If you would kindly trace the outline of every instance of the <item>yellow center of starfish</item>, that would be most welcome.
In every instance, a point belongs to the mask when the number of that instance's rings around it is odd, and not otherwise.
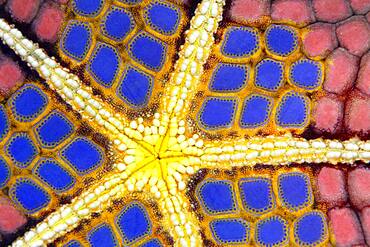
[[[174,185],[171,179],[173,175],[171,166],[186,162],[189,155],[184,152],[179,144],[186,142],[184,135],[178,135],[177,138],[173,137],[169,137],[168,133],[164,135],[144,135],[143,141],[135,148],[126,150],[126,153],[131,155],[126,155],[124,159],[125,164],[132,164],[134,170],[131,177],[139,180],[142,174],[149,174],[157,180],[159,181],[163,181],[165,185],[172,184]],[[127,168],[123,170],[127,172]]]

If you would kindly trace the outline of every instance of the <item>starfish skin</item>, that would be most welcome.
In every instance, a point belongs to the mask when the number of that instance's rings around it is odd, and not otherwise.
[[[71,231],[78,226],[81,220],[91,217],[92,213],[102,212],[115,200],[135,191],[147,193],[155,197],[164,216],[164,228],[168,230],[174,239],[176,246],[199,246],[202,242],[197,221],[184,198],[187,178],[202,168],[213,168],[222,160],[225,169],[235,166],[251,166],[262,163],[271,165],[308,162],[353,163],[358,160],[370,162],[370,141],[362,141],[355,139],[343,141],[317,139],[309,141],[289,135],[283,136],[253,137],[246,139],[234,139],[218,141],[206,141],[195,134],[190,138],[186,137],[187,132],[186,119],[191,102],[199,84],[204,65],[214,44],[214,35],[222,18],[224,0],[203,0],[198,6],[190,23],[190,28],[186,33],[185,43],[181,48],[178,61],[176,62],[158,112],[153,117],[151,122],[139,118],[131,122],[118,113],[107,103],[92,94],[92,89],[81,82],[79,78],[63,67],[35,44],[26,38],[16,29],[0,18],[0,37],[4,43],[14,50],[19,56],[47,82],[51,89],[56,92],[95,129],[109,138],[111,142],[111,149],[117,161],[114,165],[114,170],[73,200],[69,204],[61,206],[35,227],[14,242],[12,246],[44,246]]]

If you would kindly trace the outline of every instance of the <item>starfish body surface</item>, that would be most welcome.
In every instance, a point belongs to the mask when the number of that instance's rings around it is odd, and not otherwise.
[[[186,32],[185,43],[182,45],[158,110],[151,122],[140,117],[134,120],[127,119],[99,97],[94,95],[91,88],[82,83],[78,77],[62,66],[52,57],[48,56],[39,46],[23,36],[21,32],[7,23],[4,19],[0,19],[0,37],[4,43],[14,50],[22,60],[35,70],[57,94],[89,123],[91,127],[109,139],[111,151],[115,158],[114,169],[67,204],[61,206],[49,215],[45,219],[14,242],[12,246],[43,246],[53,242],[78,227],[82,220],[91,218],[93,213],[104,212],[116,200],[136,191],[148,193],[157,200],[160,210],[165,217],[164,226],[170,233],[176,246],[201,246],[202,240],[197,221],[185,196],[187,179],[201,169],[218,167],[221,161],[225,169],[245,166],[252,167],[258,164],[281,165],[293,163],[315,162],[348,163],[352,164],[357,161],[370,162],[370,142],[357,139],[343,141],[318,139],[308,140],[290,135],[243,138],[232,138],[224,140],[210,141],[195,134],[189,138],[186,118],[190,110],[191,103],[200,85],[205,64],[215,43],[214,35],[222,18],[223,8],[226,3],[222,0],[203,0],[198,6]]]

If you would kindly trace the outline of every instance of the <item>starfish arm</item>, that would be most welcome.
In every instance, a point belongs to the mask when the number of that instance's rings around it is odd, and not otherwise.
[[[9,46],[24,61],[33,69],[37,71],[41,78],[45,80],[52,90],[56,92],[59,96],[92,125],[92,127],[100,130],[108,136],[111,136],[117,146],[121,145],[132,146],[133,144],[132,140],[139,141],[143,139],[143,134],[133,128],[121,114],[115,113],[111,106],[98,97],[93,94],[91,88],[83,84],[79,78],[68,70],[60,65],[54,58],[47,55],[44,50],[30,40],[24,37],[20,31],[7,23],[4,19],[0,18],[0,38],[4,44]]]
[[[77,227],[83,219],[89,219],[93,213],[98,213],[103,211],[109,207],[113,200],[121,198],[129,192],[127,184],[125,182],[128,176],[128,172],[123,172],[121,173],[116,173],[105,177],[97,183],[72,200],[70,204],[67,204],[60,207],[32,229],[25,233],[23,237],[18,238],[12,245],[14,247],[23,247],[44,246],[71,231]]]
[[[284,165],[282,164],[296,163],[313,162],[317,163],[324,162],[329,162],[334,164],[339,163],[352,163],[359,161],[370,162],[370,141],[363,141],[356,139],[352,139],[345,141],[317,139],[311,140],[307,140],[303,138],[297,138],[289,136],[269,136],[267,137],[256,137],[249,139],[236,140],[232,142],[218,141],[205,143],[204,153],[200,158],[202,162],[201,168],[212,167],[218,165],[222,162],[234,166],[253,166],[257,164]]]
[[[174,246],[202,246],[201,237],[199,233],[199,228],[195,216],[191,213],[189,204],[183,199],[187,197],[184,195],[185,189],[185,182],[191,174],[193,174],[197,169],[200,160],[194,157],[188,156],[190,157],[165,157],[159,161],[159,166],[158,177],[151,177],[149,180],[149,186],[147,186],[157,199],[161,211],[165,218],[163,222],[165,222],[167,228],[174,239]]]
[[[129,177],[125,183],[129,191],[143,191],[153,196],[158,201],[161,212],[165,218],[163,221],[164,226],[171,234],[175,241],[175,246],[201,246],[201,239],[195,217],[190,211],[188,203],[184,200],[185,196],[184,194],[186,186],[185,183],[189,176],[195,172],[198,168],[200,160],[194,157],[190,156],[188,157],[162,157],[161,160],[148,161],[145,165],[140,167],[135,166],[136,170],[132,172],[132,176]]]
[[[167,225],[165,226],[169,231],[171,235],[174,239],[174,246],[179,246],[183,247],[190,246],[202,246],[202,241],[201,236],[199,230],[199,226],[198,221],[195,216],[190,210],[190,206],[188,202],[184,201],[185,195],[179,191],[175,194],[170,193],[164,187],[161,191],[161,196],[158,200],[159,206],[165,218],[163,222],[166,222]]]
[[[177,121],[176,118],[184,118],[184,116],[190,107],[190,104],[197,87],[201,82],[201,76],[203,73],[203,66],[206,62],[209,56],[211,50],[214,43],[214,39],[213,35],[217,31],[218,25],[222,18],[223,8],[225,1],[223,0],[203,0],[198,6],[190,23],[190,29],[186,32],[185,43],[181,47],[179,53],[179,58],[176,62],[167,87],[165,96],[163,99],[161,113],[162,111],[162,120],[167,127],[169,121]]]
[[[163,188],[164,182],[157,179],[153,182],[148,179],[154,177],[160,177],[160,173],[156,173],[155,164],[156,159],[151,156],[141,156],[135,157],[133,161],[128,150],[125,156],[121,157],[124,162],[113,164],[115,172],[105,177],[89,188],[80,195],[72,200],[70,204],[62,206],[52,213],[43,221],[34,228],[24,234],[24,236],[16,240],[13,244],[14,247],[21,246],[44,246],[71,231],[78,226],[81,220],[90,218],[93,213],[100,213],[107,209],[115,199],[123,198],[126,194],[136,191],[142,191],[149,180],[149,184],[153,184],[155,188],[150,189],[158,199],[162,195],[157,188]],[[145,168],[151,168],[147,166],[153,166],[153,169],[142,169]]]

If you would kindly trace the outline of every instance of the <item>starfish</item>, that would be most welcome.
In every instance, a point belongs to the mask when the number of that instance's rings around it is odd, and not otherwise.
[[[370,162],[370,141],[362,141],[356,138],[347,141],[316,139],[308,140],[290,135],[242,138],[238,137],[214,141],[203,139],[196,133],[189,138],[186,117],[190,110],[191,102],[201,82],[201,76],[215,42],[214,35],[222,18],[223,9],[225,4],[225,0],[203,0],[198,6],[191,21],[189,30],[185,32],[185,42],[181,47],[178,60],[175,64],[158,109],[151,122],[140,117],[134,120],[127,119],[107,103],[92,93],[92,88],[86,85],[74,74],[65,68],[36,44],[24,37],[22,33],[3,19],[0,19],[0,39],[8,46],[46,81],[50,88],[77,112],[96,130],[109,138],[111,151],[115,157],[114,169],[67,204],[61,206],[49,215],[45,219],[14,242],[11,246],[45,246],[76,228],[82,220],[91,218],[93,213],[100,213],[107,209],[113,201],[135,191],[147,193],[156,199],[165,218],[164,228],[168,230],[175,242],[175,246],[199,246],[202,242],[198,223],[185,198],[186,183],[190,176],[204,168],[215,168],[221,160],[224,168],[229,169],[236,166],[247,166],[252,167],[257,164],[281,165],[295,163],[315,162],[346,163],[352,164],[358,161]]]

